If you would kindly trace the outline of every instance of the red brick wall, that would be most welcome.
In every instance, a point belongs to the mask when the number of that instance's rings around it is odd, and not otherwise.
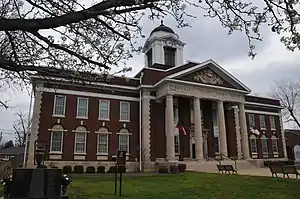
[[[66,95],[66,118],[60,118],[60,124],[68,131],[64,133],[63,160],[73,160],[74,142],[74,132],[71,130],[75,130],[77,126],[80,126],[82,119],[76,119],[77,96],[71,95]],[[88,119],[83,119],[83,124],[90,132],[87,137],[87,153],[86,160],[91,160],[89,161],[97,160],[96,154],[97,146],[97,136],[94,132],[98,130],[102,125],[102,121],[98,120],[99,108],[99,98],[91,97],[89,99],[89,115]],[[54,124],[56,124],[58,118],[52,117],[54,98],[55,93],[48,93],[44,92],[42,100],[38,141],[47,142],[49,149],[51,137],[51,132],[47,129],[51,129]],[[116,154],[116,152],[118,145],[118,138],[116,133],[123,127],[124,122],[119,122],[119,104],[120,100],[108,99],[110,102],[110,121],[105,121],[107,129],[112,133],[109,137],[109,158],[111,161],[111,156]],[[130,137],[130,159],[133,160],[138,155],[137,148],[139,141],[139,130],[138,126],[139,122],[138,102],[130,101],[130,111],[131,121],[125,125],[132,134]],[[49,157],[47,152],[46,157]]]
[[[260,128],[260,124],[259,115],[264,115],[265,117],[266,126],[266,130],[264,130],[265,134],[268,139],[267,142],[268,142],[268,146],[269,158],[273,158],[272,142],[271,138],[274,132],[275,132],[276,137],[278,138],[279,157],[284,157],[282,142],[281,130],[280,125],[280,120],[279,116],[273,116],[275,117],[275,121],[276,131],[271,130],[269,116],[271,115],[263,114],[255,114],[257,113],[254,114],[255,120],[255,128],[259,130],[261,134],[258,137],[257,143],[258,149],[258,158],[263,158],[262,146],[262,142],[260,138],[262,136],[262,132],[263,132]],[[246,113],[246,119],[248,128],[249,136],[250,136],[249,117],[249,113]],[[250,141],[249,143],[249,148],[250,146]]]

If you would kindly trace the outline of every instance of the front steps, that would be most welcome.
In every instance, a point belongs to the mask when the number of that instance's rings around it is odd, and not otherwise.
[[[212,173],[217,173],[218,171],[217,166],[215,166],[219,164],[219,162],[215,160],[210,161],[204,160],[198,161],[192,160],[184,161],[184,162],[187,166],[187,171],[207,172]],[[237,170],[243,169],[251,169],[258,168],[246,160],[236,160],[237,166]],[[221,161],[222,166],[223,165],[233,165],[234,169],[235,168],[235,164],[234,161],[230,160],[225,160]]]

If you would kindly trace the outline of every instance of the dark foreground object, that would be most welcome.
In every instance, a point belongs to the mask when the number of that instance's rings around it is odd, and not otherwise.
[[[12,180],[9,189],[9,196],[4,198],[15,199],[29,199],[27,198],[36,199],[43,199],[49,198],[53,199],[60,198],[69,198],[61,194],[64,187],[62,187],[63,180],[62,179],[62,170],[60,169],[37,168],[35,169],[13,169]]]

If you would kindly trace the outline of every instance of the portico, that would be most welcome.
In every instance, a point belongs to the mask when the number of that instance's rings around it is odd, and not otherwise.
[[[242,147],[237,151],[242,151],[243,156],[238,158],[248,159],[250,158],[247,131],[244,103],[245,103],[244,97],[246,93],[244,91],[240,91],[233,89],[224,88],[208,85],[189,83],[175,82],[170,80],[167,81],[157,89],[157,98],[165,99],[165,110],[166,142],[166,158],[168,161],[172,161],[176,159],[174,142],[174,134],[176,126],[174,123],[174,115],[173,110],[174,103],[174,98],[179,97],[189,98],[192,101],[194,122],[194,130],[195,152],[195,160],[203,160],[204,158],[207,143],[203,141],[202,110],[201,99],[208,100],[215,102],[217,104],[216,109],[219,122],[218,124],[220,143],[220,154],[228,155],[228,151],[224,109],[224,102],[228,103],[232,105],[230,108],[238,108],[238,116],[235,121],[240,127],[241,139],[237,139],[236,144],[238,147]],[[239,133],[237,131],[228,133]]]

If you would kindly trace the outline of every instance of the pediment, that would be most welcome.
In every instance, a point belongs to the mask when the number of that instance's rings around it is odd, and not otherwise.
[[[237,79],[236,78],[214,62],[212,61],[207,61],[206,63],[197,65],[191,68],[181,71],[176,74],[171,75],[169,78],[186,82],[196,83],[210,85],[219,87],[223,87],[233,89],[249,92],[250,92],[250,89],[243,84]]]

